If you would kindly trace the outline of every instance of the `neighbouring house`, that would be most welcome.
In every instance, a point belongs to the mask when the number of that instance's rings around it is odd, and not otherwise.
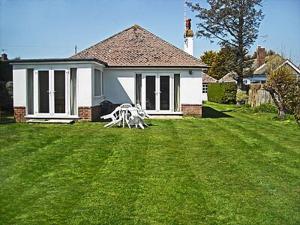
[[[176,47],[141,27],[136,25],[122,31],[68,58],[52,59],[27,59],[10,61],[13,66],[14,98],[14,109],[16,121],[24,121],[30,118],[38,119],[42,118],[49,119],[53,118],[82,119],[92,121],[99,119],[101,111],[101,104],[105,99],[116,105],[124,103],[140,104],[151,115],[202,115],[202,82],[203,70],[208,67],[198,59],[192,56],[193,52],[193,36],[190,20],[186,23],[184,51]]]
[[[202,94],[203,92],[202,97],[203,101],[207,101],[208,99],[208,84],[211,83],[217,83],[218,81],[218,80],[212,77],[205,73],[203,73],[202,82],[203,82],[202,87]]]
[[[267,79],[267,65],[270,58],[270,56],[267,56],[265,48],[258,46],[256,53],[257,56],[255,60],[253,61],[252,68],[253,73],[244,78],[243,80],[246,85],[255,84],[262,84],[266,83]],[[298,76],[299,78],[300,74],[300,69],[289,60],[287,58],[282,64],[281,66],[286,66],[292,69],[294,75]],[[280,56],[278,55],[278,57],[282,57]]]
[[[218,80],[219,83],[237,83],[236,79],[235,79],[237,76],[236,72],[230,72],[228,73]]]
[[[267,56],[266,49],[260,46],[259,45],[256,51],[256,58],[250,60],[251,65],[250,67],[245,69],[244,73],[245,73],[243,80],[243,81],[245,85],[256,84],[262,84],[266,82],[267,78],[267,64],[270,59],[271,55]],[[233,82],[237,83],[235,77],[236,79],[237,75],[234,71],[228,73],[220,79],[219,80],[220,83]],[[286,59],[282,64],[281,66],[287,66],[291,68],[293,72],[296,76],[300,76],[300,69],[288,59]],[[248,76],[249,71],[254,71],[249,74]]]

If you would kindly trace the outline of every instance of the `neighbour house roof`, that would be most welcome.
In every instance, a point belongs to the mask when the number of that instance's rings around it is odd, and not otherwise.
[[[300,69],[294,64],[289,60],[287,59],[283,64],[278,67],[281,67],[287,65],[294,70],[297,75],[300,75]]]
[[[228,73],[220,79],[219,78],[219,83],[223,83],[236,82],[236,80],[234,78],[238,75],[234,72],[230,72]]]
[[[254,70],[253,75],[258,75],[265,74],[267,69],[267,64],[265,63],[263,64]]]
[[[265,75],[267,71],[268,63],[269,62],[267,62],[263,64],[259,67],[253,72],[253,75]],[[300,69],[289,60],[288,59],[286,60],[277,68],[287,65],[292,69],[294,70],[296,74],[300,75]]]
[[[196,68],[207,67],[202,61],[192,56],[155,35],[143,28],[137,25],[131,27],[120,32],[76,54],[70,57],[74,59],[96,58],[107,63],[109,67],[198,67]]]
[[[216,83],[218,80],[212,77],[205,73],[203,73],[203,78],[202,76],[203,82],[204,83]]]

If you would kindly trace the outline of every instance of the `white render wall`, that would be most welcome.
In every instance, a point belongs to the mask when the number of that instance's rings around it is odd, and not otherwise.
[[[103,92],[106,99],[116,104],[123,103],[134,103],[135,99],[135,75],[137,72],[133,70],[108,69],[104,69],[103,78]]]
[[[180,103],[183,104],[202,104],[202,72],[200,71],[193,71],[192,75],[190,75],[188,71],[181,71],[180,76],[181,74],[180,87]]]
[[[193,43],[193,37],[186,37],[184,43],[184,51],[189,54],[193,56],[193,48],[194,50]]]
[[[208,100],[208,96],[207,93],[203,93],[202,96],[203,99],[201,100],[206,101]]]
[[[77,107],[88,107],[92,106],[92,71],[91,67],[86,67],[88,68],[77,68]]]
[[[13,103],[14,107],[18,107],[23,106],[21,107],[26,107],[26,76],[27,72],[26,69],[22,68],[18,68],[20,69],[14,69],[13,72]]]
[[[180,82],[180,104],[202,104],[202,72],[199,70],[192,70],[192,74],[190,74],[188,69],[118,69],[104,68],[103,77],[103,81],[104,95],[106,99],[116,104],[125,103],[135,103],[135,74],[141,74],[145,75],[150,74],[180,74],[181,79]]]

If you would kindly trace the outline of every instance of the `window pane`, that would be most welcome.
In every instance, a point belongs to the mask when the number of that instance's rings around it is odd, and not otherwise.
[[[146,109],[149,110],[155,110],[156,106],[156,95],[155,91],[156,81],[155,83],[156,76],[146,76]]]
[[[77,100],[76,94],[77,96],[76,89],[76,84],[77,76],[76,78],[77,69],[75,68],[71,68],[70,75],[70,107],[71,115],[76,115],[77,104]]]
[[[170,108],[170,81],[169,76],[160,76],[160,110],[169,110]]]
[[[33,104],[34,102],[33,85],[33,69],[27,69],[27,113],[29,114],[33,114],[34,110]]]
[[[180,74],[174,74],[174,110],[175,112],[179,112],[180,110]]]
[[[203,84],[203,88],[202,92],[205,93],[207,93],[208,85],[209,84]]]
[[[54,101],[55,113],[65,113],[65,71],[54,71]]]
[[[101,71],[96,69],[94,71],[94,96],[101,96]]]
[[[38,75],[39,85],[39,112],[42,113],[49,113],[49,71],[39,71]]]
[[[136,74],[136,93],[135,91],[136,95],[136,104],[142,105],[141,104],[141,91],[142,79],[142,75],[140,74]]]

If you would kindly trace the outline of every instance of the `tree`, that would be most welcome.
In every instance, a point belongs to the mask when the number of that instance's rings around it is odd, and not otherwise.
[[[218,53],[214,51],[210,50],[211,51],[205,51],[203,55],[201,57],[202,63],[203,61],[206,65],[211,66],[212,66],[212,65],[216,58]]]
[[[204,56],[201,56],[201,60],[205,63],[211,67],[208,70],[208,74],[216,79],[220,79],[221,78],[225,75],[233,70],[235,62],[235,56],[231,48],[227,46],[228,47],[224,47],[218,52],[210,51],[204,52]]]
[[[300,81],[298,77],[292,72],[291,68],[283,65],[283,58],[277,55],[273,55],[267,64],[267,82],[265,88],[271,95],[274,102],[278,110],[278,117],[283,120],[288,112],[293,114],[298,124],[300,120]]]
[[[238,88],[242,90],[243,82],[243,74],[244,68],[248,67],[248,63],[245,59],[245,57],[248,53],[249,49],[258,37],[258,28],[264,16],[262,10],[260,9],[262,0],[206,0],[209,6],[208,9],[203,7],[198,3],[195,4],[191,3],[186,4],[194,11],[199,13],[195,16],[201,20],[197,25],[198,30],[195,34],[199,37],[205,37],[210,39],[211,41],[218,40],[219,45],[224,46],[230,46],[234,51],[236,61],[234,71],[238,74],[237,81]]]

